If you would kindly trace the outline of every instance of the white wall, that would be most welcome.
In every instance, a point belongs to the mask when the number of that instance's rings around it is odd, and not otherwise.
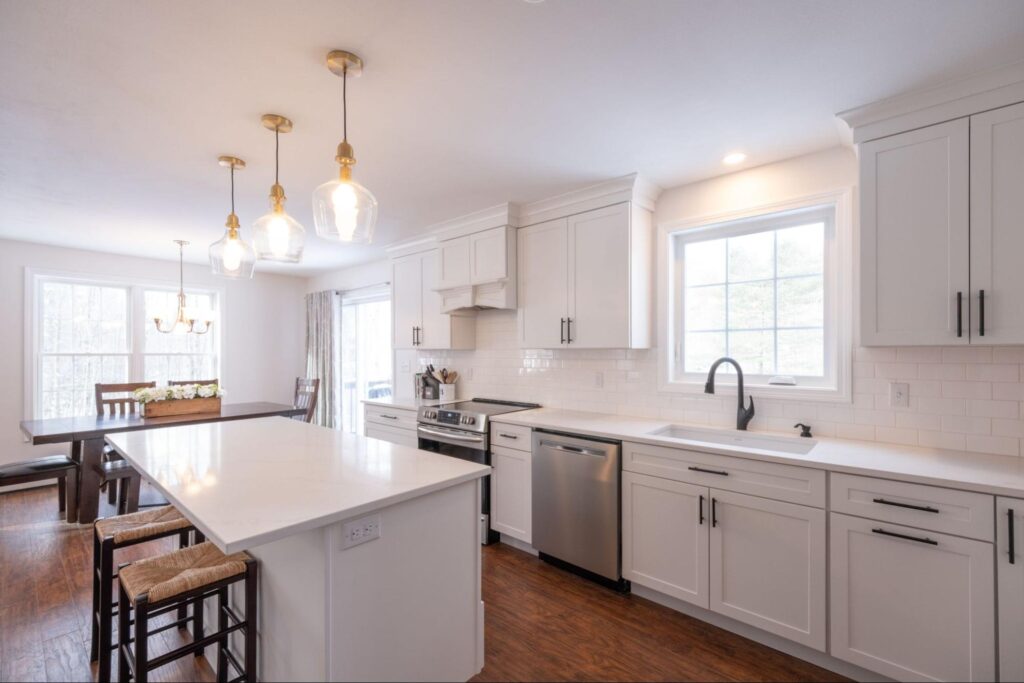
[[[292,403],[295,377],[305,373],[304,335],[306,279],[258,273],[252,281],[236,282],[214,278],[207,267],[185,264],[185,284],[221,288],[224,293],[222,303],[222,337],[221,380],[227,392],[225,402],[266,401]],[[29,268],[99,276],[114,275],[150,282],[163,281],[177,286],[177,263],[4,240],[0,240],[0,317],[5,323],[0,330],[0,380],[4,389],[0,394],[0,464],[68,450],[62,446],[31,446],[25,443],[18,425],[25,415],[23,383],[24,378],[25,268]]]
[[[307,292],[314,292],[328,289],[349,290],[367,286],[380,284],[389,281],[391,274],[390,262],[387,258],[315,276],[307,280]]]
[[[819,435],[899,443],[1020,456],[1024,434],[1024,347],[916,348],[854,348],[852,403],[843,404],[761,399],[755,392],[757,415],[751,428],[791,432],[795,421],[811,423]],[[459,397],[479,396],[539,402],[547,406],[728,426],[735,423],[735,397],[658,393],[657,388],[657,351],[524,350],[517,347],[515,311],[481,311],[477,318],[477,350],[460,352],[412,352],[396,354],[396,388],[403,394],[411,393],[411,375],[422,362],[457,369],[461,374]],[[837,148],[667,190],[657,202],[655,223],[672,223],[857,186],[857,164],[852,150]],[[888,382],[901,381],[910,383],[910,409],[891,409],[888,404]]]

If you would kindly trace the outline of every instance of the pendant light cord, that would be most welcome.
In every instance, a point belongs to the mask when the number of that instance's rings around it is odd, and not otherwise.
[[[235,166],[233,162],[230,167],[231,187],[231,213],[234,214],[235,212],[235,193],[234,180]]]
[[[275,126],[275,185],[279,184],[279,126]]]
[[[347,143],[347,67],[343,69],[343,138]]]

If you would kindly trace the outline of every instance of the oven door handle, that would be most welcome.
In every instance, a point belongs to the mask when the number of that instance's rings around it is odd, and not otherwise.
[[[484,443],[484,437],[480,436],[465,436],[451,432],[434,430],[423,426],[418,426],[417,433],[471,443]]]

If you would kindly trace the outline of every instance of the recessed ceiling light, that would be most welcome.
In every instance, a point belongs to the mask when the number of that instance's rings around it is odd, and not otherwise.
[[[742,162],[746,159],[746,154],[741,152],[734,152],[726,155],[723,159],[723,163],[730,165],[734,165],[738,164]]]

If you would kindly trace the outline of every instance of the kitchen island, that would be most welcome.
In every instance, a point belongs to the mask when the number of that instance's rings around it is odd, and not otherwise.
[[[260,561],[259,620],[259,679],[264,680],[467,680],[483,667],[483,605],[480,591],[481,559],[478,535],[479,479],[491,471],[487,466],[282,418],[266,418],[242,422],[206,424],[110,435],[106,440],[223,552],[247,551]]]

